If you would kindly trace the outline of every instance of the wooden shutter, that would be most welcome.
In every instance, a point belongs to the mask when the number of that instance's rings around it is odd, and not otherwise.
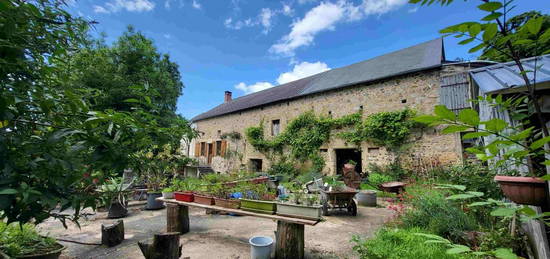
[[[221,150],[220,155],[223,157],[225,157],[227,148],[227,142],[226,140],[222,140],[221,143]]]
[[[200,151],[201,147],[201,143],[200,142],[196,142],[195,145],[195,157],[198,157],[196,158],[200,157],[201,152],[200,154],[201,149]]]

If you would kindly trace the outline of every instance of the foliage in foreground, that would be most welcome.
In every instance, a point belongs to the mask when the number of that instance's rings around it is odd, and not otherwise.
[[[471,231],[475,229],[476,225],[473,217],[465,213],[462,209],[446,199],[442,192],[437,190],[426,191],[422,194],[418,195],[413,194],[413,197],[410,202],[412,208],[406,211],[400,218],[404,227],[407,228],[419,227],[438,235],[448,237],[453,241],[462,240],[464,231]]]
[[[446,254],[446,247],[441,244],[435,244],[425,243],[426,238],[416,235],[416,233],[423,232],[421,228],[400,229],[384,228],[377,232],[373,239],[363,240],[356,236],[353,237],[354,249],[359,254],[362,259],[414,259],[418,258],[427,259],[440,259],[469,258],[459,255]]]
[[[14,257],[24,255],[36,254],[42,252],[47,252],[57,248],[59,248],[59,246],[53,238],[45,237],[41,236],[35,229],[34,225],[28,224],[20,225],[16,223],[8,224],[0,221],[0,250],[9,256]]]

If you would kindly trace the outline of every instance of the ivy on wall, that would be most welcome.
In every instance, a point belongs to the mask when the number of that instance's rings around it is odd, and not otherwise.
[[[415,124],[411,119],[415,114],[412,110],[406,109],[401,111],[387,112],[383,112],[370,115],[363,122],[361,113],[354,113],[336,119],[328,117],[315,115],[312,111],[305,112],[297,117],[289,123],[283,132],[271,139],[266,139],[264,135],[263,121],[257,126],[247,128],[245,132],[248,142],[259,151],[265,154],[270,153],[282,154],[284,147],[290,152],[289,156],[301,162],[311,161],[313,165],[313,169],[317,171],[321,171],[325,164],[324,159],[320,156],[319,151],[320,147],[330,139],[332,131],[338,129],[352,129],[348,131],[339,132],[336,136],[341,138],[350,143],[354,143],[358,145],[362,142],[367,141],[392,149],[404,144]]]

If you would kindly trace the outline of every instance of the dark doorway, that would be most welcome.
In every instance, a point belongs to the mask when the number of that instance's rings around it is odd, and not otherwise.
[[[354,160],[357,164],[355,168],[356,168],[357,173],[362,173],[361,153],[362,152],[357,149],[335,149],[336,155],[336,169],[337,174],[341,175],[343,171],[343,165],[349,161],[350,160]]]
[[[252,172],[261,172],[262,170],[263,165],[262,164],[262,159],[250,159],[250,168]]]

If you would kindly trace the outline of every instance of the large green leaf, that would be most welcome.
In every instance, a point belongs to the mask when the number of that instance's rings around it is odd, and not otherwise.
[[[456,118],[456,116],[454,112],[450,110],[444,105],[436,105],[434,109],[434,113],[444,119],[450,120],[454,121]]]
[[[543,20],[544,22],[544,17],[540,17],[536,18],[533,18],[529,19],[525,25],[528,28],[529,32],[533,34],[533,35],[537,35],[539,32],[542,26]]]
[[[538,149],[542,147],[547,143],[550,142],[550,136],[534,141],[530,146],[530,148],[534,150]]]
[[[485,124],[487,130],[494,132],[500,132],[505,129],[508,125],[508,123],[505,123],[507,122],[501,119],[495,118],[484,122],[482,123]]]
[[[476,110],[470,109],[464,109],[459,112],[458,119],[462,122],[476,127],[478,126],[480,121],[479,115]]]
[[[495,11],[501,8],[502,7],[502,3],[492,1],[494,2],[487,2],[482,4],[478,6],[479,9],[484,11],[491,12]]]
[[[452,248],[447,249],[446,252],[448,254],[459,254],[471,251],[471,249],[467,246],[454,244]]]
[[[460,125],[449,125],[441,131],[444,134],[448,134],[457,132],[461,132],[469,130],[472,127]]]
[[[502,207],[494,210],[489,214],[496,217],[509,217],[514,216],[517,210],[516,208],[512,208]]]
[[[507,248],[499,248],[495,250],[494,251],[493,253],[495,257],[502,259],[517,259],[518,257],[517,255],[513,253],[511,249]]]
[[[462,138],[465,139],[472,139],[476,138],[483,137],[491,135],[491,133],[479,131],[480,132],[472,132],[464,134]]]

